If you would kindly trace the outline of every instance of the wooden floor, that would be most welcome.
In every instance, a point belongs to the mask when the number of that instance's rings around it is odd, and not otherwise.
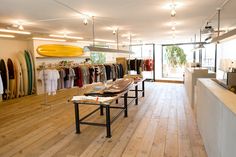
[[[72,96],[78,94],[79,89],[73,89],[61,91],[55,96],[48,97],[50,106],[41,105],[44,101],[44,96],[30,96],[5,102],[0,104],[0,157],[34,157],[38,156],[43,157],[75,157],[79,156],[86,157],[104,157],[108,156],[113,157],[125,156],[130,157],[138,156],[143,157],[147,156],[154,157],[207,157],[206,153],[199,133],[193,113],[187,101],[183,84],[151,83],[146,83],[146,94],[145,98],[140,98],[138,107],[133,104],[129,105],[129,113],[128,118],[119,117],[112,125],[112,139],[105,138],[106,133],[105,128],[101,127],[82,125],[81,128],[82,134],[75,134],[74,117],[74,111],[73,104],[68,101]],[[81,114],[84,115],[93,109],[93,106],[81,106]],[[98,113],[89,119],[92,121],[104,121],[104,117],[100,117]],[[116,111],[111,110],[112,114]]]

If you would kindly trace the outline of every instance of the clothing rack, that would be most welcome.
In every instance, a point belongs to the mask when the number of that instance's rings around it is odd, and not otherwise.
[[[61,62],[56,64],[50,64],[52,63],[46,64],[44,63],[37,68],[38,70],[55,69],[59,70],[65,68],[70,68],[74,69],[74,68],[82,66],[86,66],[88,68],[96,68],[98,66],[104,66],[104,67],[108,65],[111,67],[113,66],[117,67],[115,66],[121,65],[116,63],[99,64],[90,64],[84,63],[86,64],[82,63],[81,65],[81,63],[65,62]],[[118,78],[122,78],[124,74],[123,72],[124,72],[122,69],[122,77],[119,73],[115,72],[116,74],[117,75],[111,74],[114,76],[109,77],[109,81],[111,79]],[[43,79],[42,75],[42,71],[41,74],[41,78],[44,82],[44,93],[46,93],[47,87],[45,84],[45,77],[43,80],[42,77]],[[84,81],[87,82],[84,84],[88,84],[88,81]],[[107,80],[107,76],[104,81],[103,82]],[[103,74],[101,73],[95,73],[98,74]],[[95,78],[97,78],[96,76]],[[90,80],[89,82],[91,82]],[[95,82],[97,82],[96,80]],[[116,69],[115,70],[116,72]],[[105,72],[106,74],[106,71]],[[63,87],[64,89],[64,86]]]

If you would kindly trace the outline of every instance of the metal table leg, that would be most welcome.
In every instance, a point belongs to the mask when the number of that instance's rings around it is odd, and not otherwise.
[[[124,109],[125,107],[124,112],[124,117],[128,117],[128,106],[127,108],[128,104],[127,106],[127,100],[128,92],[124,94]]]
[[[80,125],[79,112],[79,107],[78,103],[74,103],[75,115],[76,129],[76,133],[79,134],[80,132]]]
[[[110,114],[110,106],[108,105],[106,105],[106,121],[107,135],[106,137],[109,138],[111,138],[111,127]]]
[[[142,84],[142,97],[146,96],[145,95],[145,82],[144,84],[145,81],[143,79]]]
[[[101,106],[100,104],[100,115],[104,115],[103,108],[102,104]]]
[[[138,105],[138,85],[136,85],[135,88],[135,105]]]

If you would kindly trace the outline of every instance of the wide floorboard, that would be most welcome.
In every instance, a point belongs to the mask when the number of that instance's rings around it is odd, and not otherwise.
[[[66,90],[59,91],[56,96],[48,96],[47,105],[45,105],[45,100],[44,95],[34,96],[29,96],[0,103],[0,157],[79,157],[77,156],[85,157],[122,157],[143,157],[147,156],[154,157],[207,157],[203,143],[196,124],[194,114],[187,100],[183,84],[153,83],[146,83],[146,90],[145,97],[139,99],[139,106],[133,104],[129,105],[128,115],[127,119],[121,116],[112,124],[112,138],[106,138],[105,128],[93,126],[81,125],[82,134],[75,134],[74,115],[74,109],[73,104],[69,101],[73,95],[80,93],[85,90],[75,88]],[[85,115],[95,108],[93,106],[84,106],[81,107],[80,114]],[[89,118],[90,121],[104,122],[104,116],[101,117],[98,113]],[[114,115],[117,111],[112,110],[110,114]],[[119,103],[124,102],[120,99]]]

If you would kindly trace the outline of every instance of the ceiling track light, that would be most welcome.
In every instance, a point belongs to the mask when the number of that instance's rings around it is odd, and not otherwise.
[[[114,29],[113,31],[113,35],[115,35],[116,34],[116,30]]]
[[[171,6],[170,4],[171,10],[171,17],[175,17],[176,15],[176,5],[173,0]]]
[[[13,27],[17,29],[23,31],[21,30],[25,30],[24,29],[22,22],[19,22],[12,24],[12,28]]]
[[[48,38],[34,37],[31,39],[35,40],[39,40],[48,41],[52,41],[65,42],[67,40],[61,39]]]
[[[61,35],[56,35],[52,34],[48,36],[52,37],[61,38],[74,39],[78,40],[79,38],[79,40],[84,39],[83,37],[71,36],[65,35],[67,34]]]
[[[7,38],[15,38],[15,36],[13,35],[1,34],[0,33],[0,37]]]
[[[76,42],[80,43],[89,44],[93,44],[93,42],[91,41],[82,41],[80,40]]]
[[[171,17],[175,17],[176,15],[176,11],[174,7],[171,11]]]
[[[10,33],[21,34],[28,35],[32,33],[29,32],[22,31],[12,30],[4,29],[0,29],[0,32]]]
[[[23,25],[19,25],[18,29],[22,31],[23,29],[24,31],[24,29]]]
[[[84,17],[83,21],[84,25],[87,25],[88,23],[88,18],[86,17]]]
[[[114,43],[116,41],[112,40],[102,39],[95,39],[95,41],[106,42]]]
[[[171,27],[172,31],[175,31],[177,29],[175,28],[177,27],[173,26]]]

